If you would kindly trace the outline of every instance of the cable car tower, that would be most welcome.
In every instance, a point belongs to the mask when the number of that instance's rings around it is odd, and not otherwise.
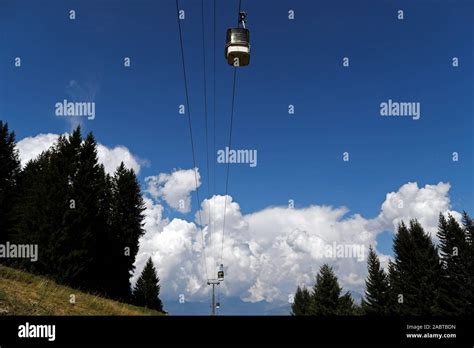
[[[212,285],[212,296],[211,311],[211,315],[216,315],[216,309],[220,308],[220,303],[218,302],[216,303],[215,291],[215,287],[216,285],[220,285],[220,283],[224,281],[224,275],[223,264],[221,264],[218,272],[217,273],[217,278],[215,279],[208,279],[207,283],[208,285]]]

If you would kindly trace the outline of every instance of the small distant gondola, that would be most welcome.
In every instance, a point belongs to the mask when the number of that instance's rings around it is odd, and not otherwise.
[[[217,275],[218,281],[221,282],[224,280],[224,276],[223,263],[222,265],[221,263],[220,268]]]

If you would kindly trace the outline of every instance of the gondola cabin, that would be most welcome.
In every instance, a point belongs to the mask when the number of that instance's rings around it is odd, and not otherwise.
[[[240,67],[249,65],[250,59],[250,34],[249,30],[245,28],[246,16],[246,12],[240,12],[239,17],[239,28],[229,28],[227,31],[227,36],[225,50],[225,56],[229,65],[236,67]]]
[[[223,266],[221,263],[220,268],[217,274],[218,281],[221,282],[224,280],[224,273]]]

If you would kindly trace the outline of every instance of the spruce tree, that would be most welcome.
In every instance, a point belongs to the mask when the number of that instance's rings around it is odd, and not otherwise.
[[[12,224],[12,209],[15,199],[15,193],[17,184],[18,176],[20,172],[20,163],[17,151],[15,147],[15,133],[9,131],[8,124],[0,120],[0,244],[2,244],[10,239]]]
[[[291,315],[298,316],[308,315],[310,314],[311,296],[310,292],[309,291],[306,287],[300,288],[302,287],[298,286],[294,297],[294,301],[291,307],[292,309]]]
[[[159,297],[160,290],[159,279],[156,273],[156,269],[150,256],[134,288],[133,293],[134,303],[139,306],[142,306],[159,311],[163,311],[162,302]]]
[[[139,238],[144,234],[143,223],[144,216],[143,213],[145,209],[140,187],[136,176],[133,170],[126,169],[123,162],[117,169],[112,180],[111,232],[114,260],[114,274],[111,291],[112,296],[126,300],[130,298],[130,278],[133,273],[135,258],[138,252],[139,246]]]
[[[338,300],[337,313],[338,315],[342,315],[346,316],[355,315],[357,310],[353,300],[352,297],[348,291],[344,295],[340,296]]]
[[[43,245],[43,255],[49,265],[48,270],[57,281],[76,286],[82,286],[85,290],[89,287],[83,283],[75,280],[82,265],[75,262],[84,254],[85,245],[82,244],[82,231],[80,227],[81,221],[88,217],[82,216],[82,209],[83,201],[78,195],[79,169],[81,163],[80,154],[82,141],[81,130],[79,126],[69,135],[60,137],[56,145],[51,148],[47,154],[49,158],[47,166],[42,167],[42,175],[45,181],[41,186],[45,185],[48,192],[46,207],[49,215],[46,228],[49,238],[45,239],[50,244],[47,246]]]
[[[387,276],[382,268],[381,269],[379,258],[371,246],[369,247],[368,262],[368,276],[365,283],[366,284],[365,297],[362,302],[362,306],[366,314],[375,315],[384,315],[388,314],[389,289]]]
[[[83,141],[79,126],[72,134],[60,137],[57,144],[28,164],[20,176],[19,200],[15,210],[15,235],[17,240],[23,243],[37,243],[40,254],[38,262],[25,264],[27,268],[37,273],[50,275],[59,282],[95,292],[104,292],[108,281],[104,276],[107,272],[106,262],[109,252],[108,224],[110,207],[107,179],[102,165],[98,164],[96,142],[91,133]]]
[[[438,289],[439,285],[441,266],[437,249],[432,242],[430,237],[416,220],[412,220],[408,229],[403,222],[399,226],[397,234],[394,241],[394,261],[389,268],[391,313],[402,315],[429,315],[436,314],[437,310],[437,304],[439,293]]]
[[[329,265],[325,264],[320,268],[320,270],[316,277],[316,282],[313,288],[309,315],[329,316],[336,315],[349,315],[353,314],[354,307],[352,299],[349,293],[340,296],[342,290],[338,283],[338,281],[332,269]]]
[[[107,239],[108,231],[108,209],[102,205],[106,194],[106,176],[103,166],[98,163],[96,140],[90,132],[81,144],[78,155],[77,171],[74,178],[71,182],[71,197],[75,202],[74,215],[76,219],[65,228],[68,235],[72,253],[61,255],[67,258],[66,279],[69,284],[101,292],[105,291],[104,287],[107,280],[103,278],[107,271],[104,262],[108,255],[110,245]]]
[[[449,315],[458,315],[465,314],[469,306],[469,270],[470,256],[469,245],[466,236],[465,231],[453,217],[449,214],[447,220],[441,213],[439,219],[438,235],[440,242],[440,247],[442,263],[442,275],[440,287],[440,295],[438,301],[439,309],[442,314]]]
[[[134,270],[135,258],[138,252],[139,239],[143,234],[144,205],[137,178],[133,170],[127,170],[122,162],[113,177],[105,173],[103,165],[98,163],[96,140],[91,133],[83,140],[79,126],[72,134],[60,137],[55,145],[27,164],[18,177],[18,198],[14,207],[14,238],[18,243],[38,244],[40,256],[36,263],[18,261],[18,265],[36,273],[49,275],[59,282],[122,300],[131,301],[130,277]]]
[[[76,274],[75,269],[82,266],[73,261],[84,252],[80,242],[82,237],[81,230],[75,227],[82,218],[80,211],[76,210],[76,206],[80,202],[76,193],[80,160],[80,151],[82,140],[79,126],[70,136],[60,136],[55,145],[27,164],[20,176],[19,185],[19,196],[18,203],[15,207],[15,237],[19,243],[37,243],[40,256],[37,262],[24,264],[28,269],[37,273],[50,275],[58,281],[72,284]]]
[[[406,315],[415,313],[411,311],[411,306],[417,301],[415,288],[416,277],[412,271],[417,267],[415,258],[413,254],[415,252],[413,242],[411,239],[410,232],[403,220],[399,225],[393,244],[394,257],[394,261],[389,263],[390,300],[391,306],[390,310],[391,314]]]
[[[16,267],[27,269],[29,271],[41,274],[52,274],[50,260],[47,253],[57,244],[50,244],[51,228],[51,215],[49,195],[51,194],[47,184],[47,178],[44,174],[48,169],[50,152],[44,152],[35,159],[28,162],[19,175],[18,182],[17,198],[13,207],[12,212],[13,219],[12,238],[13,242],[19,244],[34,244],[38,245],[38,259],[35,263],[25,259],[18,259],[12,260],[12,265]]]

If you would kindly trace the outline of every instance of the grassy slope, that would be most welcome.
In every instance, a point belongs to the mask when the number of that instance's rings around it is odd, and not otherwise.
[[[92,295],[64,286],[60,285],[49,279],[0,265],[0,315],[115,315],[162,315],[162,313],[142,307],[138,307],[103,298],[99,296]],[[72,304],[69,302],[71,293],[76,297],[76,303]]]

